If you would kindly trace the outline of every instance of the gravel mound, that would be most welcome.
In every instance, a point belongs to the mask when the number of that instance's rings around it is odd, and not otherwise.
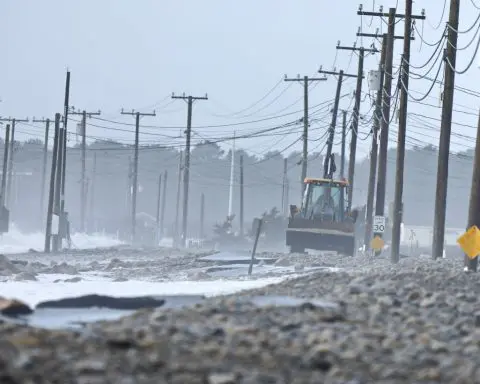
[[[49,331],[16,324],[0,323],[0,382],[13,383],[35,382],[88,383],[297,383],[480,383],[480,363],[477,357],[480,351],[480,282],[478,274],[464,274],[461,261],[445,259],[435,263],[427,258],[405,259],[393,267],[387,259],[358,258],[347,260],[339,258],[336,265],[345,267],[343,271],[317,273],[286,281],[280,284],[227,296],[208,299],[204,303],[185,309],[144,310],[114,322],[105,322],[88,325],[83,331]],[[258,296],[265,296],[264,303],[258,302]],[[296,302],[292,297],[308,299]]]

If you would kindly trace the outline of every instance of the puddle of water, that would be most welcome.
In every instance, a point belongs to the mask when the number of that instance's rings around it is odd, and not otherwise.
[[[317,307],[326,308],[330,308],[335,309],[339,307],[337,303],[316,299],[304,299],[288,296],[278,296],[255,296],[248,299],[250,301],[254,304],[258,306],[267,307],[265,306],[293,307],[300,306],[306,304],[311,304]]]

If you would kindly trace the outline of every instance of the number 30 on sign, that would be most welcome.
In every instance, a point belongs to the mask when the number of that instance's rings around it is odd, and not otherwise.
[[[385,217],[383,216],[374,216],[373,228],[373,232],[376,233],[384,233],[385,231]]]

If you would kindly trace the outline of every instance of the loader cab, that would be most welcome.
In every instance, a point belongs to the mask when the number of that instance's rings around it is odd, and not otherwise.
[[[306,219],[320,221],[343,222],[348,215],[347,199],[348,189],[348,182],[344,180],[337,181],[326,179],[318,179],[308,178],[304,180],[306,186],[301,208],[299,214]]]

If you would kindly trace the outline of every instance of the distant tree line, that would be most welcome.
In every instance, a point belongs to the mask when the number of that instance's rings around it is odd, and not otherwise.
[[[133,155],[133,148],[114,141],[97,141],[87,146],[87,174],[89,181],[88,207],[94,206],[94,212],[87,211],[88,230],[104,230],[112,234],[129,225],[128,201],[129,165]],[[215,223],[222,223],[227,217],[231,151],[225,151],[217,144],[205,140],[192,148],[190,173],[189,230],[192,235],[198,234],[200,227],[200,196],[205,193],[205,230],[211,233]],[[234,212],[236,216],[232,226],[238,229],[239,193],[239,158],[243,155],[244,171],[245,221],[249,222],[275,207],[281,210],[284,154],[277,151],[267,152],[261,156],[253,155],[239,148],[235,154]],[[20,228],[27,231],[43,230],[44,224],[39,208],[42,171],[43,143],[37,139],[15,144],[15,174],[11,204],[11,217]],[[432,226],[436,180],[437,150],[431,146],[410,148],[406,153],[404,198],[405,210],[404,221],[411,225]],[[165,230],[168,235],[172,233],[175,217],[179,154],[178,149],[152,146],[141,146],[139,160],[139,178],[138,211],[155,217],[159,174],[168,171],[167,204],[165,215]],[[456,154],[451,153],[447,217],[447,227],[464,227],[466,222],[473,158],[471,150]],[[81,175],[80,148],[76,145],[68,148],[66,186],[66,206],[71,218],[73,230],[78,227],[80,200],[80,179]],[[300,204],[300,185],[301,153],[293,152],[287,156],[290,204]],[[356,166],[354,205],[365,204],[370,160],[364,159]],[[393,200],[394,171],[396,155],[395,149],[390,149],[388,157],[387,201]],[[323,156],[319,153],[310,153],[307,175],[315,177],[321,177]],[[48,157],[47,178],[49,178],[51,157],[49,152]],[[97,159],[96,176],[93,175],[94,155]],[[0,141],[0,154],[4,149],[3,141]],[[337,155],[337,174],[339,169],[339,156]]]

